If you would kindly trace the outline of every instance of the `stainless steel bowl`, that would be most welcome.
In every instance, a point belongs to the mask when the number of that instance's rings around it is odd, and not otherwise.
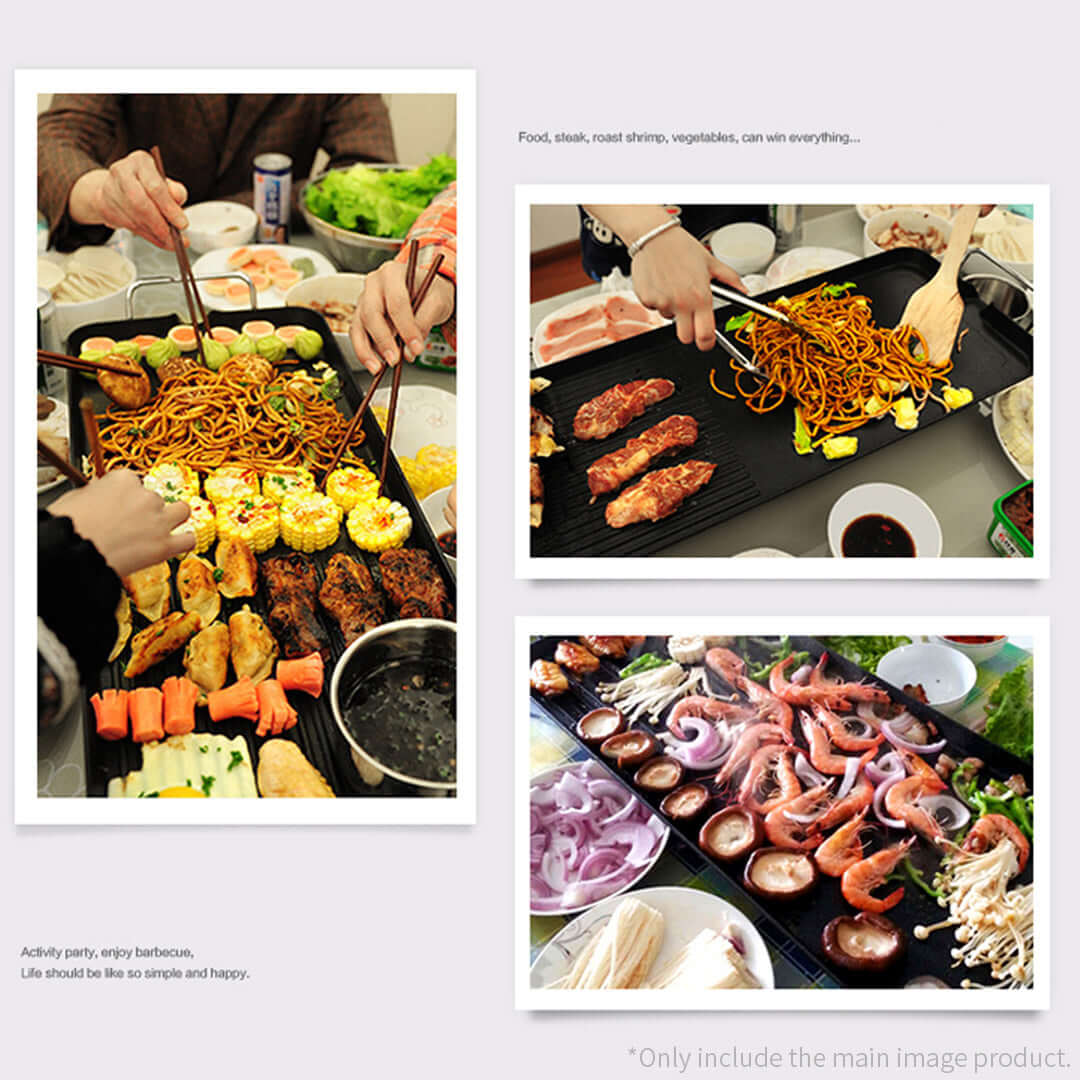
[[[408,619],[385,624],[362,635],[347,648],[335,667],[330,684],[330,701],[335,721],[351,748],[354,762],[366,784],[377,785],[386,775],[431,794],[444,794],[456,789],[456,782],[440,782],[416,778],[389,768],[365,750],[358,735],[346,724],[344,717],[345,706],[355,689],[374,669],[391,660],[433,657],[443,658],[456,667],[456,627],[454,623],[438,619]]]
[[[310,230],[324,240],[328,253],[341,269],[367,273],[394,257],[404,244],[404,239],[398,239],[370,236],[345,229],[331,224],[313,214],[307,207],[307,189],[320,181],[331,172],[345,172],[352,166],[322,172],[309,180],[302,189],[299,203],[302,214]],[[380,171],[402,171],[415,167],[401,164],[365,164],[365,167]]]
[[[1019,322],[1025,319],[1032,311],[1031,297],[1016,284],[1001,276],[990,274],[970,274],[961,279],[974,287],[981,300],[999,311],[1007,317]]]

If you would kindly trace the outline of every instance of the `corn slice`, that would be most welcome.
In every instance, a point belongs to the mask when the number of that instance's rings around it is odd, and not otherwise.
[[[195,536],[195,546],[193,550],[197,554],[201,554],[208,550],[216,539],[217,531],[214,506],[207,500],[197,495],[187,495],[178,499],[166,498],[166,501],[184,501],[190,506],[191,514],[188,520],[173,530],[173,534],[179,534],[183,532],[193,532]]]
[[[257,471],[247,467],[231,465],[225,465],[216,469],[207,476],[204,485],[205,494],[213,503],[219,507],[237,499],[250,499],[259,496],[259,477]]]
[[[276,543],[279,532],[279,513],[277,505],[271,500],[256,493],[253,498],[237,499],[218,506],[216,516],[217,535],[221,539],[242,539],[256,554],[266,551]]]
[[[169,496],[183,497],[187,495],[199,496],[199,474],[189,466],[180,462],[157,462],[146,474],[143,479],[144,486],[153,491],[169,502]]]
[[[316,492],[315,476],[306,467],[281,467],[270,470],[264,474],[262,482],[263,495],[269,498],[280,506],[287,497],[295,494]]]
[[[325,548],[336,542],[340,533],[341,508],[328,496],[313,492],[291,495],[286,498],[280,509],[281,538],[286,544],[296,550],[309,553]]]
[[[347,519],[347,531],[356,546],[368,552],[380,552],[402,546],[411,533],[412,521],[408,511],[400,504],[381,496],[373,502],[359,505],[349,512]]]
[[[330,473],[326,481],[326,493],[342,510],[349,511],[359,504],[374,501],[378,496],[378,479],[372,471],[364,466],[338,468]]]

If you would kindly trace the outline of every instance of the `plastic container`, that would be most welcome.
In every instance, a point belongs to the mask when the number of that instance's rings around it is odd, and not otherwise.
[[[1012,496],[1023,489],[1031,487],[1034,481],[1028,480],[998,498],[994,504],[994,517],[988,532],[988,541],[1000,557],[1033,557],[1033,544],[1027,540],[1009,519],[1003,507],[1005,502]]]

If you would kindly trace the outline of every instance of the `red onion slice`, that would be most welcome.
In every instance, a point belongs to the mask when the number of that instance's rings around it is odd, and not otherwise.
[[[892,751],[875,762],[868,763],[865,771],[870,780],[876,785],[894,777],[899,778],[906,775],[906,767],[896,751]]]
[[[947,740],[943,739],[935,743],[923,745],[911,742],[901,737],[894,729],[890,720],[881,723],[881,731],[889,742],[899,748],[909,752],[924,755],[939,752],[947,746]]]
[[[813,768],[808,759],[802,754],[796,754],[794,770],[799,779],[809,787],[815,787],[828,782],[828,778]]]
[[[970,809],[959,800],[952,796],[945,794],[937,794],[923,797],[917,801],[917,805],[929,811],[938,823],[944,830],[952,832],[964,827],[970,821],[971,815]]]
[[[839,789],[836,794],[836,800],[843,799],[852,789],[860,770],[861,758],[853,756],[847,759],[845,766],[845,772]]]
[[[890,788],[902,778],[898,775],[887,778],[877,786],[873,799],[873,807],[875,815],[879,821],[891,828],[900,829],[907,829],[906,823],[888,816],[884,808],[884,800]]]

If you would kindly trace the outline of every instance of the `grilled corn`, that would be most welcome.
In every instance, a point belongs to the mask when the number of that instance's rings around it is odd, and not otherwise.
[[[250,499],[259,497],[259,479],[257,471],[248,467],[232,465],[225,465],[216,469],[207,476],[204,485],[205,494],[214,504],[220,507],[237,499]]]
[[[262,482],[263,494],[280,506],[291,495],[303,493],[313,493],[316,489],[315,478],[309,469],[302,467],[289,468],[283,467],[270,470],[264,474]]]
[[[279,532],[279,513],[277,505],[271,500],[256,493],[252,498],[238,498],[217,507],[216,524],[218,539],[242,539],[256,554],[270,549],[277,540]]]
[[[341,509],[330,497],[314,492],[289,495],[282,504],[280,511],[281,538],[286,544],[296,550],[309,553],[328,547],[336,541],[340,533]]]
[[[157,462],[146,474],[143,480],[144,486],[153,491],[168,501],[172,501],[169,496],[182,498],[187,495],[199,496],[199,477],[197,472],[189,466],[180,462]]]
[[[380,552],[402,546],[411,533],[412,523],[409,513],[402,505],[385,497],[380,497],[373,502],[360,504],[350,511],[347,518],[347,531],[356,546],[368,552]]]
[[[330,473],[326,482],[326,493],[343,511],[349,511],[359,504],[374,501],[378,496],[378,479],[372,471],[365,466],[338,468]]]
[[[190,506],[191,514],[188,520],[172,531],[176,535],[186,531],[195,533],[195,546],[193,550],[197,554],[201,554],[208,550],[216,538],[217,532],[214,506],[206,499],[196,494],[180,496],[178,501],[184,501]],[[166,498],[167,502],[176,500],[170,498]]]

